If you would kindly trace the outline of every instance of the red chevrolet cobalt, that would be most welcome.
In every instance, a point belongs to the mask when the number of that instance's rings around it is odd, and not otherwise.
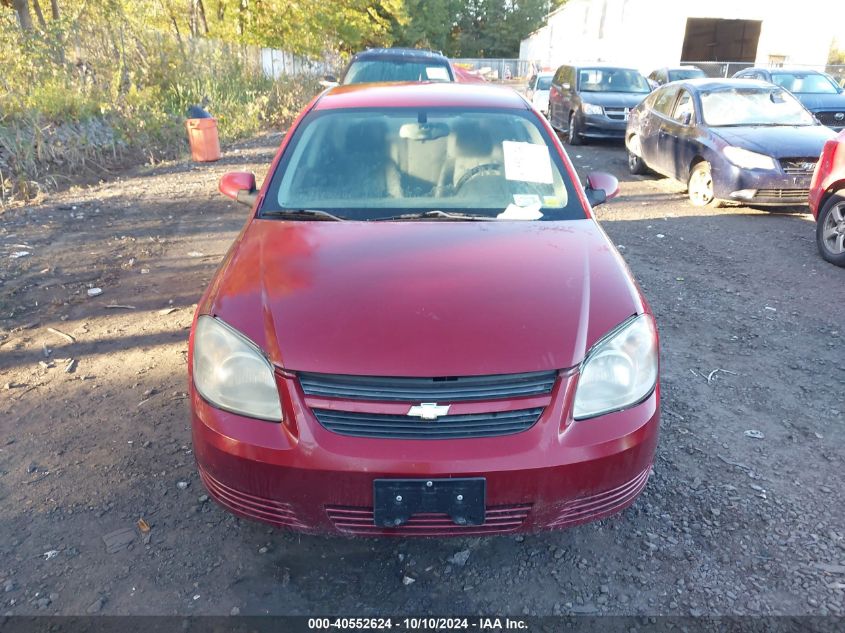
[[[659,421],[658,340],[653,316],[618,252],[592,216],[591,207],[618,193],[614,177],[591,173],[584,188],[548,123],[517,93],[496,87],[424,83],[340,87],[321,94],[306,108],[287,134],[260,190],[252,174],[230,173],[220,183],[221,192],[251,206],[251,214],[198,306],[190,338],[190,376],[193,438],[200,474],[210,494],[234,514],[301,531],[361,535],[472,535],[559,528],[608,516],[630,505],[647,483],[655,451]]]

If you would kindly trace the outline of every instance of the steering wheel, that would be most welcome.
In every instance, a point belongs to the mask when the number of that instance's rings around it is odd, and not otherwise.
[[[456,194],[460,192],[461,188],[474,178],[484,175],[500,175],[502,171],[502,165],[495,163],[487,163],[478,165],[465,172],[454,186],[454,191]]]

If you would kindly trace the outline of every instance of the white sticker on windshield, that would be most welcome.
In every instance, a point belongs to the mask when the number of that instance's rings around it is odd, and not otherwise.
[[[430,80],[449,81],[449,76],[446,68],[442,66],[436,66],[432,67],[426,67],[426,77]]]
[[[509,204],[507,208],[501,213],[496,216],[498,220],[536,220],[542,218],[543,214],[540,210],[540,205],[536,204],[532,206],[528,206],[524,207],[513,204]]]
[[[538,206],[542,206],[539,195],[534,194],[513,194],[514,203],[520,207]]]
[[[506,179],[510,180],[548,184],[553,183],[553,178],[550,153],[547,146],[521,142],[503,141],[503,148]]]

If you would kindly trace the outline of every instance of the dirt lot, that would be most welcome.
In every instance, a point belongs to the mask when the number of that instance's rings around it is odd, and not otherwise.
[[[185,360],[187,335],[194,305],[246,216],[246,210],[216,195],[216,180],[224,171],[244,167],[262,174],[281,138],[276,134],[243,145],[212,166],[180,162],[132,172],[108,183],[56,195],[44,205],[5,212],[0,223],[0,614],[227,614],[231,612],[291,614],[554,614],[559,613],[686,614],[845,614],[845,502],[842,483],[845,431],[845,273],[817,257],[809,216],[734,208],[705,212],[688,207],[681,187],[656,177],[628,177],[620,145],[590,146],[571,153],[580,170],[608,169],[622,178],[622,196],[599,210],[600,220],[626,258],[656,312],[662,336],[664,417],[654,476],[636,504],[618,517],[567,531],[515,537],[444,540],[353,540],[292,535],[234,518],[207,499],[194,467],[188,422]],[[136,530],[139,517],[152,527],[147,536]],[[101,296],[88,297],[88,288],[102,288]]]

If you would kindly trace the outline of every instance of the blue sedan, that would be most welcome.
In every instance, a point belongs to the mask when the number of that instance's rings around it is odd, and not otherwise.
[[[626,130],[629,170],[638,175],[649,169],[687,183],[690,202],[696,206],[718,206],[724,199],[759,205],[787,205],[806,204],[812,174],[824,143],[835,135],[829,128],[822,126],[798,100],[783,88],[762,81],[734,79],[696,79],[666,84],[654,92],[631,112]]]

